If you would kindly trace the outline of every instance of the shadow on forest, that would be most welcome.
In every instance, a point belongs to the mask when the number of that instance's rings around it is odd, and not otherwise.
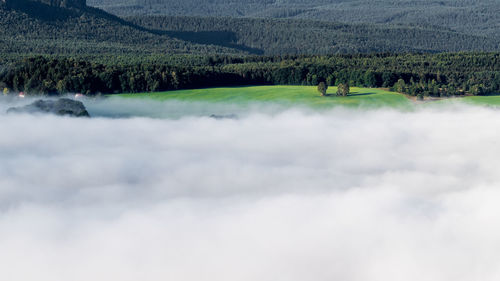
[[[231,48],[247,52],[253,54],[260,55],[264,54],[264,51],[256,48],[252,48],[247,46],[233,43],[238,41],[236,33],[229,31],[201,31],[197,32],[191,31],[172,31],[150,30],[155,33],[167,35],[174,38],[198,44],[203,44],[214,45]]]
[[[66,20],[72,17],[79,16],[74,10],[50,6],[42,3],[23,0],[14,2],[9,2],[6,6],[7,8],[15,10],[22,12],[26,14],[30,17],[35,18],[42,21],[51,21]]]
[[[230,48],[250,53],[251,54],[260,55],[265,54],[263,50],[235,43],[239,40],[235,32],[227,31],[202,31],[198,32],[188,31],[169,31],[146,28],[111,14],[99,9],[88,6],[84,8],[64,8],[56,7],[37,2],[22,0],[8,3],[7,7],[27,14],[29,16],[47,22],[67,21],[80,16],[86,13],[102,18],[119,23],[119,24],[143,31],[162,36],[163,35],[197,44],[204,44],[213,45]]]

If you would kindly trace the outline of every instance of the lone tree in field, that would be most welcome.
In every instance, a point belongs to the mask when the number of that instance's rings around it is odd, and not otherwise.
[[[321,96],[326,96],[326,94],[328,87],[325,82],[320,82],[318,85],[317,89],[321,94]]]
[[[349,95],[350,91],[350,87],[348,83],[340,83],[338,86],[337,95],[345,97]]]

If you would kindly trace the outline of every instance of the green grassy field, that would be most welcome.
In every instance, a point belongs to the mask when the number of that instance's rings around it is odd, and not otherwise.
[[[411,106],[411,102],[404,96],[400,94],[378,89],[351,87],[351,96],[345,97],[339,97],[332,95],[337,91],[337,87],[330,87],[326,93],[332,96],[321,97],[314,86],[251,86],[249,87],[213,88],[204,89],[184,90],[150,93],[126,94],[115,95],[112,97],[164,100],[197,101],[220,102],[242,104],[252,102],[273,102],[288,105],[302,105],[306,106],[327,108],[340,105],[358,107],[394,107],[403,108]]]

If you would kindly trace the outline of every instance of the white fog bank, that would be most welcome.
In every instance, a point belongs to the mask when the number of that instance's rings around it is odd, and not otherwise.
[[[500,280],[500,111],[476,107],[450,106],[405,112],[386,109],[368,111],[339,109],[318,113],[297,110],[249,112],[239,119],[218,120],[193,115],[171,119],[132,118],[124,119],[93,118],[87,119],[62,118],[53,116],[0,115],[0,280],[19,281],[100,281],[165,280],[322,281],[451,280]]]

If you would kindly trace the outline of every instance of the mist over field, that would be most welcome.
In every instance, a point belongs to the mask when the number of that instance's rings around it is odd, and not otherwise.
[[[3,114],[12,103],[0,102],[0,261],[2,276],[11,281],[92,280],[96,281],[161,280],[273,280],[301,281],[362,280],[500,280],[500,203],[499,142],[500,110],[452,104],[405,111],[386,109],[368,110],[337,108],[321,111],[254,105],[241,108],[234,105],[165,102],[152,105],[135,101],[119,105],[113,102],[88,104],[92,119]],[[211,114],[238,113],[239,118],[218,120],[207,117]],[[127,106],[136,110],[124,118],[124,110]],[[165,114],[166,109],[179,109],[179,113]],[[188,114],[180,114],[183,105]],[[147,110],[156,118],[147,118]]]

